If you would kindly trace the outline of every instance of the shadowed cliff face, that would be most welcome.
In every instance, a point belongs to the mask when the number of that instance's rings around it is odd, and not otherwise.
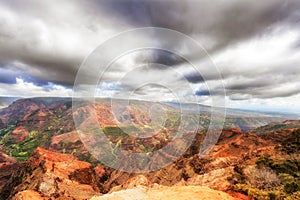
[[[12,174],[19,168],[19,164],[16,159],[3,153],[0,153],[0,191],[8,181]]]
[[[5,123],[0,119],[0,129],[4,129],[7,128],[7,124]]]

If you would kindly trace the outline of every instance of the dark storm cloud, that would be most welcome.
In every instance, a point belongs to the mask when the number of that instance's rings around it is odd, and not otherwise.
[[[210,92],[207,90],[197,90],[195,93],[196,96],[210,96]]]
[[[224,85],[226,93],[231,100],[243,100],[255,98],[264,99],[269,99],[281,97],[291,97],[300,94],[299,70],[287,69],[282,73],[274,68],[270,68],[270,69],[252,76],[244,72],[244,74],[232,74],[223,79],[222,82]],[[221,80],[215,79],[209,79],[207,80],[213,84],[209,90],[205,89],[198,89],[195,93],[195,95],[199,96],[214,95],[218,96],[223,94],[223,87],[220,87]],[[201,83],[205,83],[201,75],[195,73],[185,78],[190,82]],[[297,65],[294,69],[298,68]]]
[[[29,0],[24,6],[24,1],[14,0],[12,1],[4,1],[0,3],[0,63],[4,62],[13,66],[16,62],[20,65],[18,70],[24,72],[39,82],[48,81],[62,84],[68,86],[73,85],[77,71],[81,63],[88,54],[101,43],[104,38],[109,36],[107,32],[125,28],[109,18],[109,16],[102,16],[98,9],[94,8],[90,3],[82,0],[57,2],[47,1],[40,2],[40,1]],[[117,26],[114,30],[113,26]]]
[[[119,14],[120,20],[124,20],[138,27],[148,26],[152,26],[173,29],[189,35],[207,35],[214,38],[217,41],[213,48],[221,48],[234,42],[260,34],[268,28],[276,23],[283,22],[289,25],[294,26],[295,21],[300,19],[298,12],[300,7],[300,2],[296,0],[289,0],[285,1],[279,0],[268,0],[258,3],[252,0],[238,1],[237,0],[227,1],[218,0],[213,2],[206,0],[198,1],[194,0],[180,1],[135,0],[129,1],[127,0],[123,1],[114,0],[110,1],[98,1],[99,6],[102,6],[115,16]]]
[[[18,75],[20,74],[17,74],[9,70],[1,69],[0,74],[0,83],[3,83],[12,84],[16,83],[16,77],[20,76]]]
[[[32,62],[25,62],[31,64],[25,67],[15,63],[10,63],[9,66],[0,66],[0,70],[1,82],[6,83],[14,84],[16,82],[16,78],[21,78],[26,81],[32,82],[38,86],[47,85],[49,81],[64,85],[68,87],[73,86],[74,78],[77,71],[76,67],[63,67],[60,62],[59,65],[57,65],[44,62],[43,61],[42,65],[38,65],[34,59]],[[9,60],[6,61],[9,62]]]
[[[293,46],[293,48],[298,49],[300,49],[300,38]]]
[[[223,70],[219,73],[218,71],[214,70],[205,69],[205,77],[202,75],[201,70],[196,71],[187,73],[184,73],[183,77],[182,79],[194,84],[199,83],[201,83],[207,81],[215,81],[220,80],[220,78],[226,79],[227,78],[234,76],[236,76],[232,70],[228,69],[221,69]],[[243,75],[243,72],[241,72],[237,75]],[[246,71],[245,73],[247,73]]]
[[[205,81],[203,77],[202,78],[201,74],[197,73],[190,73],[186,75],[185,74],[184,78],[191,83],[200,83]]]
[[[138,64],[147,64],[156,63],[161,65],[157,65],[157,69],[166,69],[170,66],[173,66],[181,64],[186,62],[185,59],[180,56],[168,51],[159,49],[151,49],[147,50],[144,50],[139,53],[138,56],[136,56],[135,62]]]
[[[152,1],[136,0],[109,0],[111,1],[103,0],[95,0],[97,1],[93,1],[95,5],[108,14],[112,17],[116,17],[120,20],[125,20],[136,25],[143,26],[141,27],[147,26],[151,26],[152,24],[152,9],[151,11],[152,4],[156,3]]]
[[[237,90],[242,91],[249,90],[266,87],[272,85],[274,86],[275,81],[271,79],[265,79],[257,78],[261,80],[253,79],[249,80],[249,79],[245,81],[241,81],[237,80],[232,83],[226,85],[226,89],[235,91]]]
[[[296,95],[300,93],[299,84],[297,89],[297,87],[287,89],[285,88],[276,89],[268,87],[269,88],[263,88],[252,90],[244,90],[239,93],[240,92],[234,92],[230,91],[227,95],[233,100],[251,99],[252,98],[268,99],[282,97],[288,97]]]
[[[173,29],[195,37],[200,36],[207,36],[212,37],[215,41],[211,47],[203,41],[205,46],[212,51],[223,48],[237,41],[262,33],[267,28],[278,22],[283,21],[290,24],[300,16],[295,14],[299,9],[299,2],[295,0],[287,1],[275,0],[269,0],[259,3],[250,0],[244,1],[238,1],[234,0],[226,2],[219,0],[213,3],[207,0],[201,1],[189,0],[184,2],[180,1],[136,0],[112,0],[110,1],[102,0],[100,1],[94,1],[89,4],[82,1],[74,1],[75,4],[86,6],[92,15],[91,19],[97,20],[101,13],[106,13],[106,19],[113,24],[117,21],[124,21],[136,27],[153,26]],[[49,73],[57,76],[50,76],[50,81],[59,81],[68,84],[72,84],[77,69],[85,56],[79,57],[78,56],[39,54],[35,52],[27,52],[31,54],[26,56],[26,50],[22,52],[17,51],[18,43],[11,45],[11,52],[8,48],[1,50],[1,59],[13,60],[15,56],[21,61],[37,68],[45,72],[52,71]],[[168,55],[161,51],[159,52],[153,52],[154,61],[160,61],[164,64],[169,65],[176,65],[181,63],[168,59]],[[18,37],[18,33],[9,32],[9,28],[0,33],[2,39],[9,37]],[[42,14],[36,9],[44,10],[41,3],[36,5],[32,13],[37,17]],[[43,12],[45,18],[50,18],[55,14],[50,11]],[[10,7],[15,6],[17,9],[23,2],[15,1],[15,5],[10,2]],[[188,52],[194,55],[195,59],[199,59],[199,52]],[[180,41],[174,41],[175,45],[180,46]],[[88,27],[93,27],[93,23],[85,25]],[[32,46],[38,41],[32,40]],[[31,10],[27,5],[25,10]],[[5,48],[5,39],[2,44]],[[38,29],[36,34],[41,34]],[[98,5],[94,8],[90,5]],[[47,77],[41,76],[42,80]],[[73,20],[77,20],[75,15]],[[85,38],[78,38],[83,40]]]
[[[102,1],[99,3],[115,15],[120,15],[120,18],[138,27],[147,26],[153,26],[173,29],[198,38],[200,43],[208,50],[210,54],[221,52],[230,46],[254,37],[258,37],[269,33],[274,27],[278,29],[289,29],[299,23],[300,19],[299,11],[300,9],[300,2],[295,0],[282,1],[280,0],[269,0],[259,3],[252,1],[216,1],[212,4],[211,1],[196,1],[190,0],[182,2],[178,1],[123,1],[119,4],[118,1]],[[262,98],[268,98],[290,96],[298,94],[298,90],[291,88],[284,88],[283,91],[271,90],[274,87],[280,87],[285,82],[284,78],[290,77],[294,74],[300,74],[294,70],[298,68],[292,63],[287,62],[281,68],[275,67],[277,63],[273,63],[271,59],[269,64],[262,67],[253,66],[250,70],[243,70],[233,71],[229,69],[225,69],[221,70],[222,76],[225,80],[240,76],[245,78],[242,81],[238,80],[226,85],[227,94],[234,94],[239,92],[243,95],[235,99],[244,99],[253,97]],[[182,77],[191,83],[201,83],[205,81],[218,81],[220,76],[217,74],[207,74],[204,80],[200,73],[187,73]],[[152,60],[148,58],[148,60],[159,62],[168,56],[160,51],[153,52]],[[190,58],[197,60],[203,59],[200,52],[188,52]],[[205,91],[198,90],[195,95],[206,95]],[[180,47],[183,41],[174,41],[174,45]],[[208,37],[213,40],[212,45],[204,39]],[[181,62],[177,63],[171,63],[166,64],[173,66],[182,64]],[[145,12],[141,13],[133,8],[140,8]],[[278,74],[284,74],[283,79],[277,77]],[[267,75],[262,78],[260,72]],[[219,94],[216,88],[214,94]],[[296,83],[299,80],[291,80]],[[153,57],[157,57],[160,59],[153,59]],[[133,15],[129,14],[128,9]],[[156,55],[160,52],[161,56]],[[299,43],[294,45],[298,47]]]
[[[229,81],[227,80],[225,85],[226,89],[228,95],[232,97],[231,99],[238,100],[242,99],[257,98],[261,98],[265,99],[268,98],[287,97],[296,95],[300,93],[300,84],[298,80],[299,74],[290,75],[282,74],[272,74],[271,76],[265,75],[250,78],[242,77],[238,79],[233,78]]]
[[[299,23],[300,0],[266,0],[258,3],[252,0],[213,0],[188,0],[184,1],[174,0],[138,0],[62,1],[58,3],[51,1],[37,1],[31,0],[25,5],[23,1],[15,0],[0,2],[0,63],[6,63],[10,70],[2,70],[1,64],[0,82],[12,84],[20,74],[27,80],[42,86],[51,82],[70,87],[72,86],[78,69],[85,57],[105,39],[122,31],[132,28],[151,26],[173,29],[188,35],[197,40],[208,52],[212,56],[225,52],[240,43],[265,36],[276,30],[300,29]],[[253,97],[262,98],[270,98],[278,96],[291,96],[299,93],[297,87],[298,79],[294,77],[300,74],[298,61],[292,61],[285,53],[280,64],[271,59],[268,63],[261,65],[254,65],[248,68],[238,64],[232,64],[238,57],[234,58],[221,69],[221,74],[224,79],[229,95],[237,94],[234,99],[244,99]],[[180,68],[185,63],[185,59],[163,50],[156,50],[152,51],[146,51],[136,58],[135,63],[160,63],[155,70],[166,70],[171,66]],[[183,72],[182,78],[193,84],[205,82],[199,73]],[[190,52],[188,48],[185,53],[196,61],[202,60],[203,56],[207,56],[200,52]],[[205,81],[220,81],[219,74],[206,73]],[[185,42],[180,41],[173,41],[175,49],[185,49]],[[298,51],[300,44],[300,37],[295,44],[290,47],[293,51]],[[208,95],[207,91],[198,90],[195,95]],[[211,93],[218,94],[217,85]],[[107,81],[114,75],[107,74]],[[121,64],[117,72],[123,71]],[[164,79],[170,78],[166,73]],[[90,76],[96,76],[93,71]],[[154,32],[153,39],[157,39]],[[289,52],[290,56],[296,52]],[[236,80],[238,76],[243,78]]]
[[[18,69],[18,68],[11,64],[4,63],[0,63],[0,83],[11,84],[15,84],[16,82],[16,78],[20,78],[26,81],[34,82],[37,85],[43,85],[48,83],[44,81],[46,80],[41,80],[41,82],[37,81],[32,77],[31,77],[24,71]]]

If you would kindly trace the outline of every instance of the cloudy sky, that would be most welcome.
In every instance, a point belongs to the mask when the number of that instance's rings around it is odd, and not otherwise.
[[[174,100],[179,95],[187,102],[197,99],[199,103],[210,104],[211,96],[222,98],[222,84],[226,92],[226,103],[228,107],[300,112],[300,29],[300,0],[267,0],[260,2],[249,0],[198,0],[189,0],[185,1],[169,0],[68,0],[58,1],[46,0],[42,1],[34,0],[23,1],[19,0],[1,0],[0,5],[0,95],[29,97],[42,96],[71,96],[77,72],[83,62],[99,45],[121,32],[144,27],[158,27],[170,29],[180,32],[192,38],[204,48],[206,53],[195,51],[185,47],[185,40],[174,40],[172,46],[184,54],[179,56],[172,52],[156,49],[144,49],[128,53],[116,59],[103,76],[96,92],[98,96],[115,96],[119,97],[128,92],[135,98],[167,101]],[[130,39],[134,41],[153,40],[162,44],[167,41],[161,40],[158,33],[154,34],[141,33]],[[200,67],[200,72],[191,69],[184,57],[188,57],[192,62]],[[215,64],[220,74],[210,69],[208,62]],[[86,74],[87,80],[95,73]],[[118,49],[118,43],[111,50]],[[142,85],[143,79],[147,84]]]

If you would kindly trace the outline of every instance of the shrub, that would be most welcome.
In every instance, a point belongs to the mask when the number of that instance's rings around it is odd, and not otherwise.
[[[258,168],[253,166],[245,169],[245,174],[247,178],[247,182],[251,187],[263,190],[269,190],[274,188],[280,185],[280,181],[276,173],[270,169],[266,167],[263,166]]]
[[[290,196],[285,198],[284,200],[300,200],[300,192],[296,192],[294,193]]]
[[[293,176],[297,176],[297,172],[300,171],[300,162],[296,159],[290,159],[283,161],[280,162],[276,161],[276,162],[272,159],[271,159],[269,155],[265,155],[257,160],[256,163],[258,167],[263,167],[265,166],[273,170],[278,174],[283,173],[289,174]]]
[[[295,181],[295,179],[292,175],[285,173],[280,173],[279,176],[280,181],[281,179],[281,183],[285,183]]]
[[[38,131],[34,130],[32,130],[29,134],[29,138],[31,139],[37,137],[38,133]]]
[[[253,188],[245,184],[236,184],[233,189],[238,192],[241,192],[255,199],[260,200],[272,200],[283,199],[286,195],[284,194],[280,191],[276,190],[272,191],[266,191],[255,188]]]
[[[291,181],[293,182],[289,182],[284,184],[284,191],[289,194],[291,194],[295,192],[300,191],[300,183],[295,181]]]
[[[289,137],[282,141],[282,146],[283,150],[289,154],[298,153],[300,152],[300,129],[298,129],[294,131],[293,132]]]
[[[270,157],[270,155],[266,154],[264,156],[259,158],[258,160],[257,158],[256,164],[259,166],[266,166],[272,168],[274,164],[274,162]]]

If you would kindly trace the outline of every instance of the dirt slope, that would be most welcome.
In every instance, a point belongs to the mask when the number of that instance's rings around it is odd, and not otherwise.
[[[197,200],[235,200],[232,196],[220,191],[213,190],[207,187],[193,186],[175,186],[171,187],[163,186],[157,186],[152,188],[140,187],[124,190],[116,192],[102,196],[94,197],[90,200],[149,200]]]

